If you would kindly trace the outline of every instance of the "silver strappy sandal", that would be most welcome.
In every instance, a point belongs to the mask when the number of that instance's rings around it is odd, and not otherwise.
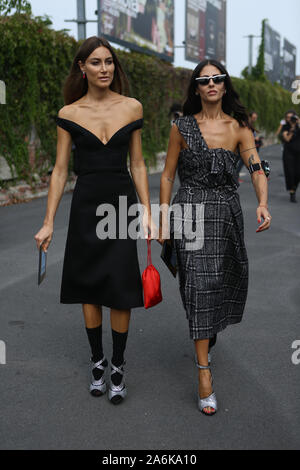
[[[94,376],[92,372],[92,381],[90,385],[90,393],[94,396],[99,397],[97,396],[102,396],[106,391],[105,370],[107,366],[103,366],[103,362],[107,360],[104,356],[102,360],[95,363],[94,363],[91,358],[92,366],[92,371],[96,368],[103,371],[103,375],[102,376],[99,380],[95,380]]]
[[[113,384],[112,380],[110,378],[110,384],[108,393],[108,397],[111,402],[116,405],[117,404],[121,403],[126,396],[127,394],[127,389],[124,380],[124,365],[127,363],[124,361],[122,365],[119,367],[114,366],[111,362],[111,376],[112,378],[113,374],[118,373],[122,375],[123,376],[120,385],[117,386]]]
[[[212,394],[205,398],[200,398],[199,393],[198,396],[198,406],[200,411],[207,416],[211,416],[215,414],[218,408],[217,405],[217,399],[215,393],[213,392]],[[198,364],[196,364],[199,369],[211,369],[210,366],[202,366],[197,363]],[[213,408],[215,411],[209,413],[204,411],[205,407],[206,409],[208,407]],[[210,381],[213,385],[213,380]],[[211,380],[212,378],[212,376],[211,375]]]

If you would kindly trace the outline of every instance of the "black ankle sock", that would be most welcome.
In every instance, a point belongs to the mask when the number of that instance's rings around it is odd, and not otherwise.
[[[112,363],[117,367],[119,367],[123,364],[124,360],[124,351],[125,351],[128,334],[128,332],[123,333],[119,333],[113,330],[112,329],[113,348],[113,352]],[[111,379],[114,385],[120,385],[120,384],[122,380],[122,375],[118,373],[114,373]]]
[[[99,362],[102,358],[103,360],[102,337],[102,325],[98,326],[100,327],[92,328],[86,328],[86,330],[88,337],[91,349],[92,355],[92,360],[94,363]],[[100,380],[104,372],[100,369],[96,369],[96,367],[93,371],[93,375],[95,379],[96,380]],[[103,362],[103,366],[107,366],[107,361]]]

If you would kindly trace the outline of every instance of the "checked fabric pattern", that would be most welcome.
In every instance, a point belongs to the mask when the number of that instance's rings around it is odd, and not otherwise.
[[[239,186],[236,167],[240,157],[233,152],[223,149],[209,149],[203,137],[196,120],[193,116],[185,116],[174,121],[189,148],[180,151],[178,165],[178,173],[180,185],[171,205],[178,205],[182,208],[181,215],[176,211],[170,213],[170,230],[175,246],[177,255],[180,293],[189,323],[190,336],[192,340],[211,338],[229,325],[241,322],[247,297],[248,285],[248,259],[244,239],[244,225],[238,190]],[[189,247],[192,238],[184,232],[184,223],[191,222],[191,218],[193,227],[200,226],[201,230],[194,230],[196,242],[199,237],[199,242],[192,251]],[[182,234],[181,238],[176,238],[176,234],[180,229]]]

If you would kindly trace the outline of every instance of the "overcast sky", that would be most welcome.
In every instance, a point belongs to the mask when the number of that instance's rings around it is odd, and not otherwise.
[[[268,19],[271,27],[297,47],[297,60],[296,69],[298,76],[300,72],[300,0],[287,0],[283,2],[279,0],[227,0],[227,68],[230,74],[238,77],[244,67],[248,65],[248,39],[243,37],[250,34],[261,35],[261,23],[264,18]],[[72,35],[77,39],[77,24],[64,22],[65,19],[76,19],[76,0],[30,0],[34,16],[49,15],[53,22],[53,28],[58,29],[69,28]],[[175,44],[180,45],[184,39],[185,31],[185,0],[175,0]],[[184,61],[184,49],[176,49],[175,65],[194,68],[196,64]],[[86,17],[95,21],[96,17],[94,13],[97,7],[97,0],[86,0]],[[97,23],[88,23],[87,28],[87,36],[97,35]],[[254,52],[253,63],[256,61],[260,38],[254,38]]]

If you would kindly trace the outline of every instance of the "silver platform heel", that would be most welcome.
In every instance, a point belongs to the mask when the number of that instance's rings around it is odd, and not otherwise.
[[[90,385],[90,393],[94,396],[99,397],[97,396],[102,396],[106,391],[106,386],[105,375],[104,373],[107,366],[103,366],[103,362],[107,360],[104,356],[102,360],[95,363],[94,363],[91,358],[92,366],[92,381]],[[102,376],[99,380],[95,380],[93,373],[93,371],[95,368],[103,371],[103,375]]]
[[[213,392],[212,394],[205,398],[200,398],[199,393],[198,396],[198,406],[200,411],[207,416],[211,416],[215,414],[216,413],[218,408],[217,403],[217,399],[215,393]],[[205,412],[204,409],[208,407],[212,407],[215,411],[210,413]],[[198,364],[196,364],[199,369],[209,369],[210,371],[210,366],[202,366],[197,363]],[[213,380],[211,380],[212,385],[213,384]]]
[[[127,389],[124,380],[124,365],[127,363],[124,361],[122,365],[119,367],[117,367],[111,363],[111,377],[116,373],[118,373],[123,376],[120,385],[115,386],[110,378],[110,384],[108,392],[108,397],[111,402],[116,405],[117,404],[121,403],[123,400],[127,395]]]

